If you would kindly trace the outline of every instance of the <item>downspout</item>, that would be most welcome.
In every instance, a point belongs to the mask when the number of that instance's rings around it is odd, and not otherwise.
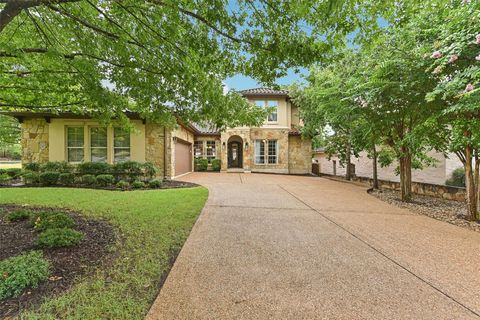
[[[168,148],[167,144],[168,140],[168,131],[166,127],[164,125],[164,179],[167,179],[168,172],[167,168],[168,164],[168,154],[167,156]]]

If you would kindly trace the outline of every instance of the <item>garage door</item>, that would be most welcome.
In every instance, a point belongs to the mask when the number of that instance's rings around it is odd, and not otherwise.
[[[182,142],[184,141],[177,140],[175,143],[175,176],[190,172],[192,171],[191,143]]]

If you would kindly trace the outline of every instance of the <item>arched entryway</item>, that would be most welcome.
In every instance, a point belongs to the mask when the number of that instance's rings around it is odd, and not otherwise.
[[[231,137],[228,140],[228,146],[227,150],[228,156],[228,168],[243,168],[243,141],[241,137],[236,135]]]

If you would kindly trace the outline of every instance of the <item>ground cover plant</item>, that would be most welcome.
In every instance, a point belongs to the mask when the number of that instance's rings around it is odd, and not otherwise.
[[[94,270],[73,285],[64,284],[70,288],[61,295],[50,296],[38,308],[23,310],[21,317],[28,319],[52,319],[56,318],[87,319],[100,318],[119,319],[143,319],[200,212],[209,194],[204,187],[189,188],[162,190],[143,190],[130,192],[127,198],[123,192],[103,190],[83,189],[51,188],[0,188],[0,198],[2,202],[43,206],[68,208],[79,211],[87,218],[83,224],[75,218],[75,229],[84,234],[84,238],[79,246],[70,248],[44,249],[45,257],[50,258],[54,250],[66,254],[74,248],[80,248],[79,257],[98,258],[100,247],[95,247],[93,252],[83,247],[83,243],[94,240],[107,241],[101,232],[88,232],[98,227],[96,223],[90,223],[90,218],[105,219],[118,228],[118,232],[122,245],[117,247],[114,253],[115,259],[108,265]],[[13,250],[25,249],[35,245],[34,238],[28,243],[19,243],[12,247],[6,242],[0,242],[0,261],[10,257]],[[22,235],[21,239],[28,239],[21,233],[28,221],[22,221],[15,224],[1,220],[0,226],[4,223],[10,223],[9,232]],[[60,275],[63,279],[48,281],[35,290],[47,290],[53,293],[62,292],[52,284],[62,282],[67,275]],[[25,302],[16,300],[8,306],[20,304],[25,309]],[[0,313],[7,302],[0,301]],[[56,276],[55,261],[52,276]],[[82,270],[76,270],[79,275]],[[0,217],[5,216],[5,211]],[[81,264],[76,261],[77,266]]]

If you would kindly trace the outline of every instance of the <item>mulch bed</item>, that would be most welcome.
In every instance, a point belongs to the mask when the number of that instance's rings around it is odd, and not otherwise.
[[[161,186],[158,188],[151,188],[147,186],[144,188],[135,189],[130,187],[131,188],[125,190],[118,188],[115,186],[109,186],[105,187],[97,186],[75,185],[62,185],[58,184],[56,185],[46,186],[38,184],[31,184],[27,185],[23,184],[19,179],[18,181],[6,183],[0,183],[0,188],[19,188],[42,187],[53,187],[72,188],[91,189],[95,189],[115,191],[125,191],[148,190],[166,189],[187,188],[198,187],[199,185],[194,183],[182,181],[174,180],[169,180],[163,181]]]
[[[399,207],[408,209],[415,213],[425,215],[435,219],[450,223],[462,227],[469,229],[473,231],[480,232],[480,222],[469,221],[467,218],[467,211],[466,204],[462,202],[443,199],[419,195],[414,195],[414,198],[410,203],[401,202],[399,193],[391,190],[370,190],[369,193],[381,200]]]
[[[58,294],[70,288],[77,278],[93,270],[93,267],[106,266],[113,262],[114,256],[112,248],[117,239],[117,232],[111,224],[103,220],[86,219],[77,212],[66,209],[50,208],[28,206],[24,208],[34,211],[61,211],[66,213],[75,220],[74,229],[83,233],[84,237],[79,245],[70,248],[42,249],[44,256],[51,263],[51,277],[34,289],[28,289],[19,297],[0,300],[0,318],[12,317],[27,308],[41,304],[45,297]],[[9,222],[6,218],[7,212],[23,207],[16,205],[0,205],[0,260],[25,253],[31,250],[38,250],[35,244],[38,232],[29,226],[27,221],[15,222]]]

